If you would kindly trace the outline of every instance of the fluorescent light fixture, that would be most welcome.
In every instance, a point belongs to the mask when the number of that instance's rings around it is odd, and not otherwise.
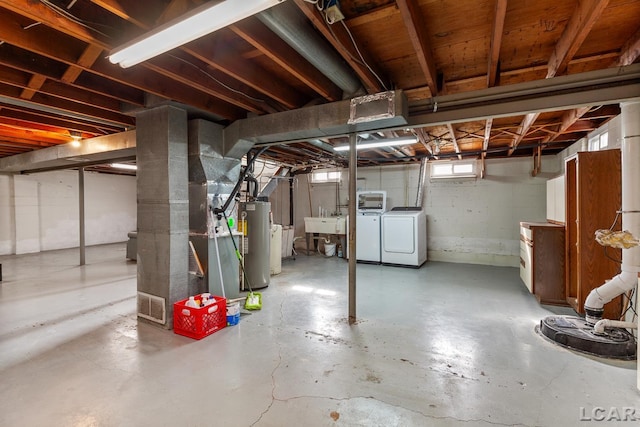
[[[118,163],[113,163],[109,165],[114,168],[128,170],[137,170],[137,165],[128,164]]]
[[[123,68],[127,68],[175,48],[267,9],[286,0],[226,0],[221,2],[211,1],[176,19],[172,20],[152,31],[116,49],[110,54],[109,59],[113,64],[118,64]]]
[[[371,148],[386,147],[405,145],[413,144],[417,142],[417,138],[412,136],[411,137],[407,137],[388,139],[383,139],[373,140],[369,142],[362,143],[356,144],[356,150]],[[333,148],[335,152],[344,151],[348,151],[351,147],[348,145],[340,145]]]

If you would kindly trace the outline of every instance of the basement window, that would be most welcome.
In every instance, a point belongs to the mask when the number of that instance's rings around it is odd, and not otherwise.
[[[453,161],[431,162],[430,175],[431,179],[458,178],[473,178],[477,177],[476,166],[476,160],[469,160],[467,161]]]
[[[608,131],[601,134],[594,136],[590,138],[588,143],[589,147],[589,151],[597,151],[605,149],[608,147]]]
[[[311,183],[335,183],[341,181],[341,171],[336,171],[321,170],[312,172],[311,177]]]

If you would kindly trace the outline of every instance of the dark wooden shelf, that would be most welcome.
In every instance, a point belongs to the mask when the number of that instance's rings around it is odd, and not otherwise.
[[[530,242],[532,275],[532,292],[540,304],[568,306],[565,290],[565,226],[549,223],[539,223],[521,222],[521,227],[530,229],[532,238]]]

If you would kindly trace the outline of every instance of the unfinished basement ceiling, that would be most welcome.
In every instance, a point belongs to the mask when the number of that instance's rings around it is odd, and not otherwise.
[[[123,2],[115,0],[0,0],[0,158],[71,142],[73,133],[89,138],[135,129],[135,112],[167,101],[187,107],[191,117],[204,118],[226,125],[249,116],[271,114],[388,90],[403,90],[409,102],[409,113],[438,96],[470,93],[487,88],[543,80],[547,78],[629,65],[637,61],[640,50],[640,0],[467,0],[341,0],[338,5],[345,19],[328,25],[321,1],[288,0],[280,5],[131,68],[123,70],[106,59],[110,50],[204,3],[197,0],[152,0]],[[369,139],[415,134],[421,142],[410,146],[359,151],[359,165],[371,165],[416,161],[422,158],[487,158],[557,153],[620,113],[617,103],[536,113],[492,117],[369,134]],[[269,146],[265,157],[289,165],[345,164],[344,157],[332,152],[331,147],[346,143],[346,137],[330,138]]]

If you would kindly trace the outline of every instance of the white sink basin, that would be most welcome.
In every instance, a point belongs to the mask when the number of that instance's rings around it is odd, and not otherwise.
[[[346,221],[344,217],[304,217],[305,227],[305,232],[308,233],[335,234],[346,234]]]

